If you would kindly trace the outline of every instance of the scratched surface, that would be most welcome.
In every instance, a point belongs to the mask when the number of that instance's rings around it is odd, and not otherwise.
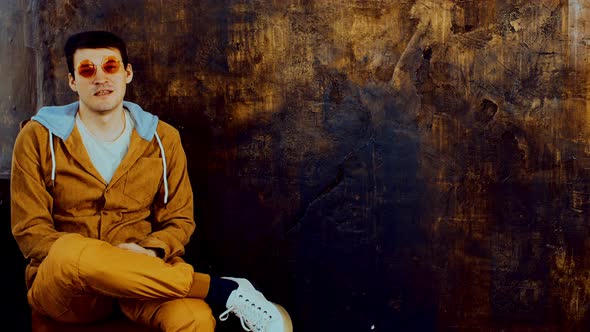
[[[31,22],[27,14],[27,8],[20,3],[13,1],[1,1],[0,6],[0,72],[2,76],[0,83],[0,179],[7,179],[9,175],[12,148],[18,129],[19,122],[32,114],[37,98],[36,88],[35,52],[29,28]]]
[[[486,330],[521,331],[579,331],[590,326],[589,191],[590,160],[588,86],[588,62],[590,1],[491,1],[402,0],[368,1],[73,1],[60,0],[10,7],[7,12],[29,11],[32,22],[23,23],[13,18],[9,27],[24,26],[32,30],[30,39],[40,66],[39,78],[28,86],[39,88],[37,102],[62,104],[74,99],[65,82],[66,71],[61,49],[67,34],[83,29],[108,28],[127,38],[135,74],[127,97],[180,129],[196,194],[198,227],[187,256],[200,270],[223,275],[243,275],[255,281],[268,297],[283,304],[292,314],[297,331],[463,331]],[[31,111],[7,112],[3,95],[0,126],[13,129],[15,119]],[[31,59],[1,60],[1,66],[25,66]],[[8,144],[2,135],[3,167]],[[20,105],[36,105],[23,96]],[[8,33],[1,32],[0,41],[5,44]]]

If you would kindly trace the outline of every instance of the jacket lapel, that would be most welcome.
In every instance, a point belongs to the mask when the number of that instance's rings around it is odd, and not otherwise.
[[[75,125],[70,135],[64,143],[64,145],[70,156],[75,160],[90,174],[96,178],[106,186],[107,184],[98,171],[95,167],[89,156],[77,127]]]

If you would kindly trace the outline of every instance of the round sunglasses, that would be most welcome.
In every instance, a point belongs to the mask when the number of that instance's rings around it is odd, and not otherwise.
[[[103,71],[108,74],[113,74],[119,71],[122,66],[121,60],[120,60],[115,56],[104,56],[101,66]],[[85,78],[89,78],[93,77],[96,73],[97,69],[97,65],[90,60],[87,59],[80,61],[77,67],[77,71],[79,75]]]

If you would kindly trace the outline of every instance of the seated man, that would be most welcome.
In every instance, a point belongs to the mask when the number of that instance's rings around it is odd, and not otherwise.
[[[103,31],[90,31],[72,35],[65,44],[65,54],[69,71],[69,84],[80,100],[68,105],[41,108],[21,130],[16,140],[13,152],[11,180],[11,216],[12,232],[24,256],[30,260],[26,270],[27,298],[32,309],[57,321],[76,323],[87,323],[108,317],[118,306],[129,319],[163,331],[214,331],[216,321],[211,308],[222,308],[216,314],[222,322],[232,313],[239,317],[245,330],[272,332],[292,331],[292,322],[284,308],[267,300],[248,280],[237,278],[220,278],[195,272],[193,267],[181,258],[195,227],[193,216],[193,195],[187,171],[186,158],[178,131],[134,103],[124,101],[126,86],[132,81],[133,73],[124,41],[112,33]]]

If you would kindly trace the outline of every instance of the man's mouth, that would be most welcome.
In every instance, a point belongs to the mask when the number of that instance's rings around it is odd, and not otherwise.
[[[110,90],[100,90],[93,94],[96,96],[103,96],[111,94],[114,91]]]

